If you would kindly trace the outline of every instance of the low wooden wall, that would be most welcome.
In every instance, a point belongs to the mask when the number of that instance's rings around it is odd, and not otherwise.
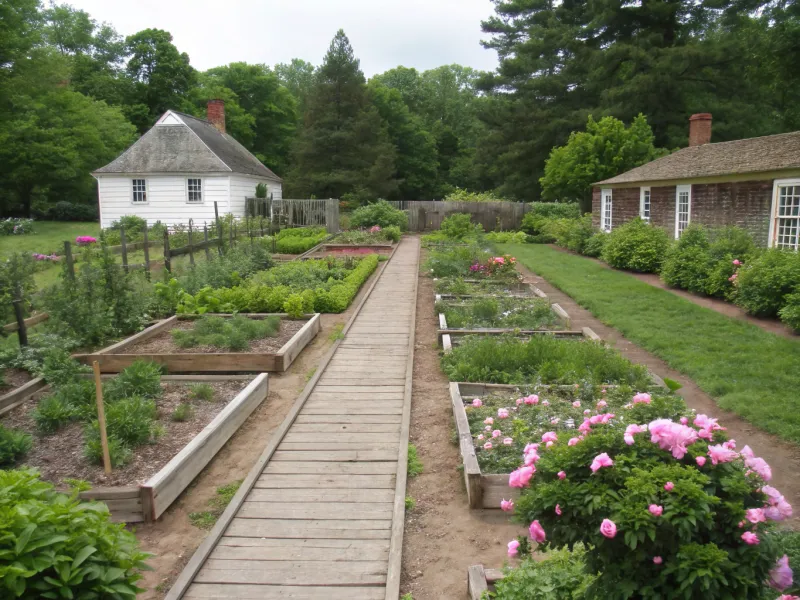
[[[12,410],[32,395],[45,388],[48,385],[42,377],[38,377],[0,397],[0,416]]]
[[[487,569],[482,565],[475,565],[468,568],[468,593],[470,600],[482,600],[487,592],[494,590],[494,586],[497,581],[503,579],[504,575],[500,569]]]

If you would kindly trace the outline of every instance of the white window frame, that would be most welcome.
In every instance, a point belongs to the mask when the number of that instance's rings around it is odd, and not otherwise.
[[[131,204],[139,206],[149,204],[149,183],[148,179],[141,177],[132,177],[131,180]],[[144,181],[144,191],[145,197],[144,201],[139,201],[135,200],[135,196],[136,192],[142,190],[135,190],[134,183],[137,181]]]
[[[795,186],[800,187],[800,178],[793,178],[791,179],[778,179],[774,180],[773,189],[773,195],[770,212],[770,223],[768,245],[770,247],[777,247],[777,231],[779,223],[779,218],[787,218],[777,216],[780,189],[783,187],[791,187]],[[800,239],[795,243],[799,246],[794,249],[800,251]],[[800,229],[800,217],[798,217],[798,229]],[[788,217],[793,219],[793,216]]]
[[[204,204],[205,200],[205,179],[200,177],[187,177],[185,181],[186,189],[186,203],[188,204],[197,205]],[[190,198],[189,182],[192,180],[196,180],[200,181],[200,201],[192,201]]]
[[[606,232],[611,232],[613,225],[613,194],[612,189],[606,188],[601,190],[600,229]]]
[[[651,188],[648,186],[640,188],[640,216],[645,222],[650,222],[651,218],[652,203]]]
[[[675,239],[679,239],[681,233],[680,226],[680,195],[684,192],[688,193],[688,202],[686,218],[686,227],[688,227],[691,222],[692,189],[691,184],[685,185],[677,185],[675,193]]]

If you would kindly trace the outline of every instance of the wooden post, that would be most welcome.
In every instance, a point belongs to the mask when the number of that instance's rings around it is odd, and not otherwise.
[[[190,266],[195,264],[193,248],[193,220],[190,218],[188,225],[188,242],[189,248]]]
[[[99,362],[94,360],[93,365],[96,393],[96,398],[98,419],[103,456],[104,470],[107,475],[111,473],[111,465],[106,428],[103,400],[103,392],[102,385]]]
[[[208,246],[209,239],[208,235],[208,231],[207,224],[204,223],[204,236],[205,250],[206,260],[209,261],[210,259],[210,250]]]
[[[171,273],[171,262],[169,240],[169,233],[168,229],[165,229],[164,234],[164,265],[166,270]]]
[[[74,281],[75,277],[75,273],[73,257],[71,249],[71,243],[65,240],[64,245],[65,258],[70,279]]]
[[[124,226],[120,226],[120,237],[122,252],[122,259],[123,269],[126,275],[129,273],[127,247]]]
[[[143,231],[143,242],[144,260],[145,276],[148,281],[152,280],[151,279],[151,273],[149,255],[148,227],[146,225]]]
[[[214,201],[215,219],[217,227],[218,247],[218,252],[221,256],[223,252],[223,234],[222,225],[219,217],[217,201]]]
[[[230,249],[232,249],[234,244],[235,226],[235,222],[232,218],[229,231],[229,245]]]
[[[28,346],[27,327],[25,323],[24,312],[21,299],[13,299],[13,305],[18,326],[18,338],[20,347]]]

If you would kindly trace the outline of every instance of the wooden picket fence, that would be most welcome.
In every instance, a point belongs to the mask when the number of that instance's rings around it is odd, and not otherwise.
[[[281,227],[302,227],[325,226],[328,233],[333,234],[339,232],[339,199],[283,199],[261,198],[246,198],[246,215],[254,217],[268,217],[276,224]]]
[[[455,213],[465,213],[470,214],[473,222],[482,225],[485,231],[511,231],[520,229],[524,215],[531,208],[529,203],[504,202],[455,202],[433,201],[395,201],[390,203],[397,208],[408,212],[409,222],[409,231],[416,232],[430,231],[440,229],[442,221],[448,216]]]

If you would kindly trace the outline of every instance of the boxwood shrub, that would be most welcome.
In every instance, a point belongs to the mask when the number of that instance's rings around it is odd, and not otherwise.
[[[800,282],[800,253],[781,249],[769,249],[746,263],[738,272],[736,283],[736,304],[743,308],[752,315],[764,317],[775,317],[787,302],[787,296],[792,293]]]
[[[669,246],[669,239],[665,230],[648,223],[637,217],[609,233],[602,252],[602,259],[612,267],[646,273],[656,273],[660,270]]]
[[[403,231],[408,230],[408,218],[405,212],[395,208],[385,200],[378,200],[377,202],[363,206],[355,210],[350,218],[350,227],[355,228],[369,228],[376,225],[384,228],[394,226],[398,227]]]

